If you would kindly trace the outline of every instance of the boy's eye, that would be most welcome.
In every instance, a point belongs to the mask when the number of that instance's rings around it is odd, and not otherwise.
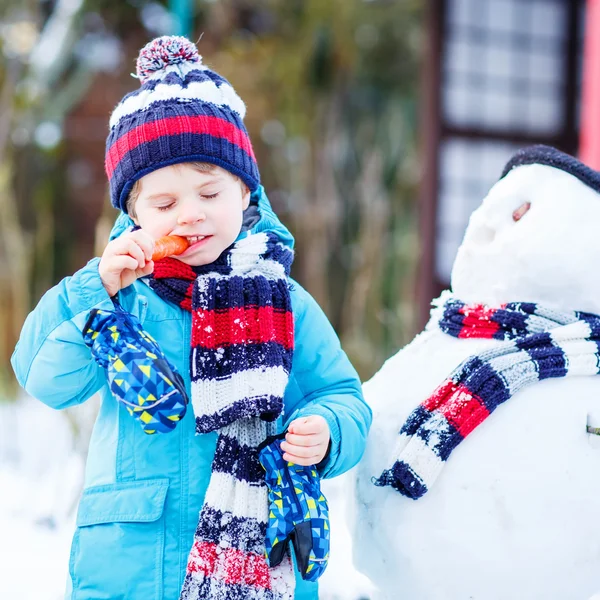
[[[219,194],[219,192],[216,192],[212,194],[201,194],[201,197],[205,199],[212,199],[216,198]]]
[[[160,211],[166,211],[173,207],[174,205],[174,203],[170,203],[166,205],[157,206],[157,209]]]

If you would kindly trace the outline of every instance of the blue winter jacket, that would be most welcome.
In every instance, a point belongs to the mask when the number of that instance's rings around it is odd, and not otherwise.
[[[95,307],[111,309],[113,305],[98,275],[99,258],[94,258],[85,267],[47,292],[27,319],[11,361],[18,380],[29,394],[57,410],[81,403],[98,391],[103,399],[90,441],[83,494],[79,506],[69,564],[70,584],[66,597],[72,600],[177,600],[184,577],[187,560],[210,475],[217,433],[195,435],[193,414],[191,410],[172,432],[148,436],[109,391],[104,371],[92,360],[89,348],[83,343],[82,330],[90,310]],[[358,376],[342,350],[334,330],[312,297],[294,281],[291,294],[295,326],[295,348],[292,368],[285,394],[285,411],[281,424],[283,428],[295,417],[320,414],[327,420],[331,434],[331,450],[321,469],[324,477],[339,475],[356,464],[362,455],[372,412],[363,399]],[[190,389],[189,366],[191,314],[157,296],[145,283],[139,281],[118,293],[119,304],[138,317],[185,379],[186,387]],[[253,196],[254,206],[259,206],[251,231],[273,230],[291,246],[293,239],[273,213],[261,187]],[[297,577],[296,600],[317,599],[317,584],[305,582]]]

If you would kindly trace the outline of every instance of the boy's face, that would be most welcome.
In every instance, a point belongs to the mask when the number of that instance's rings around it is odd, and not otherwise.
[[[176,235],[188,238],[191,247],[176,258],[193,267],[212,263],[229,246],[235,241],[241,230],[243,212],[249,205],[250,193],[240,181],[227,171],[217,166],[207,172],[203,172],[187,164],[179,164],[158,169],[141,178],[139,194],[135,202],[135,213],[134,222],[155,239],[167,235]]]

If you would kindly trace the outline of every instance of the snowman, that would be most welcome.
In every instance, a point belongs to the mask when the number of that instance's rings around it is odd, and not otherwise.
[[[363,388],[375,415],[364,458],[354,472],[353,553],[355,566],[379,588],[375,597],[397,600],[586,600],[600,590],[600,380],[600,233],[600,175],[574,158],[544,145],[519,150],[471,219],[453,267],[451,289],[436,300],[426,329],[387,362]]]

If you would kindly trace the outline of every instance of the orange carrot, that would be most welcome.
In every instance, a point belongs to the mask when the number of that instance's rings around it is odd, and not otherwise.
[[[172,235],[162,237],[156,240],[152,257],[153,262],[169,256],[182,254],[189,246],[189,243],[187,239],[179,236]]]

